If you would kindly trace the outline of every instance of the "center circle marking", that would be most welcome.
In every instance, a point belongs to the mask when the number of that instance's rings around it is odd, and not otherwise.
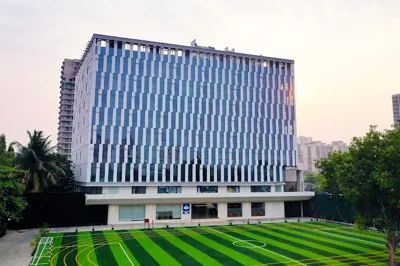
[[[267,245],[263,242],[262,241],[254,240],[240,240],[238,241],[233,242],[233,245],[238,247],[247,248],[261,248]]]

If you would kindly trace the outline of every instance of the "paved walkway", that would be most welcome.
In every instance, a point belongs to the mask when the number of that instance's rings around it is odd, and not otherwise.
[[[34,236],[34,235],[38,233],[38,229],[28,229],[30,230],[16,231],[7,231],[7,233],[4,237],[0,238],[0,266],[9,266],[13,265],[18,266],[28,266],[28,265],[32,258],[31,254],[32,250],[30,243]]]

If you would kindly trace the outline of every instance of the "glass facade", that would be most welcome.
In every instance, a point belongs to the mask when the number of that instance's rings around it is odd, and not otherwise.
[[[144,220],[145,218],[145,207],[144,205],[140,206],[131,205],[125,206],[127,205],[123,205],[119,206],[119,221],[127,222],[132,221],[137,221]]]
[[[218,193],[218,186],[197,186],[197,193]]]
[[[284,177],[283,173],[286,166],[295,166],[295,116],[293,75],[293,63],[248,55],[228,53],[206,48],[198,49],[187,47],[180,49],[166,45],[131,43],[109,40],[95,40],[94,85],[90,123],[91,167],[90,182],[99,182],[283,182]]]
[[[136,187],[132,187],[132,194],[146,194],[146,187],[144,186],[134,186]]]
[[[242,203],[228,203],[227,206],[227,217],[242,217]]]
[[[156,208],[156,219],[159,220],[163,220],[180,219],[181,217],[181,205],[179,204],[175,204],[177,205],[157,205]]]
[[[230,193],[239,193],[240,191],[240,187],[238,186],[228,186],[227,188],[227,192]]]
[[[251,192],[271,192],[271,186],[251,186]]]

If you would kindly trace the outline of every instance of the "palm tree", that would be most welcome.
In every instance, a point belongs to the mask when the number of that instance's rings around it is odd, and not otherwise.
[[[18,169],[27,170],[24,178],[26,186],[28,192],[41,192],[46,191],[50,183],[55,184],[60,177],[65,175],[64,171],[60,167],[56,165],[56,154],[55,152],[56,146],[51,146],[50,136],[44,138],[43,132],[34,130],[33,135],[31,132],[27,131],[29,137],[29,141],[27,147],[17,142],[12,143],[18,147],[17,154],[15,160],[15,167]]]
[[[12,167],[12,163],[15,156],[14,150],[12,144],[13,143],[9,144],[8,149],[6,143],[6,138],[4,134],[0,134],[0,165],[9,166],[7,167]]]

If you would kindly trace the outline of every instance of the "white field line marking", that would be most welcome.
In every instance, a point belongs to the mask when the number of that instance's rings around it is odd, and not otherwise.
[[[132,266],[134,266],[133,262],[131,260],[123,247],[119,241],[118,243],[119,245],[128,259]]]
[[[104,230],[103,233],[97,234],[78,234],[62,236],[52,236],[55,238],[62,238],[73,237],[80,236],[78,237],[94,236],[112,234],[110,235],[115,235],[115,231],[113,232],[108,232],[110,233],[106,232],[111,230]],[[138,229],[128,229],[130,230],[126,232],[117,232],[120,234],[129,234],[130,236],[131,232],[130,231],[134,231]],[[179,228],[179,230],[191,230],[195,229],[198,227],[195,227],[191,228]],[[155,231],[159,230],[160,229],[166,229],[164,228],[154,228],[156,229]],[[178,230],[177,228],[170,228],[170,230]],[[205,228],[205,225],[204,227],[201,228]]]
[[[35,252],[34,257],[31,263],[29,264],[31,265],[35,265],[35,262],[37,258],[37,254],[39,251],[38,247]],[[38,244],[38,246],[39,248],[42,242],[43,238],[41,238]]]
[[[110,230],[106,230],[104,231],[102,232],[104,233],[96,234],[78,234],[62,236],[52,236],[55,238],[59,238],[76,237],[76,236],[83,237],[96,236],[100,235],[113,234],[115,235],[115,232],[109,233],[105,232]],[[130,232],[119,232],[119,234],[130,234]],[[134,228],[133,230],[135,230]]]
[[[264,248],[262,248],[260,249],[262,249],[277,256],[283,257],[284,258],[290,261],[292,261],[298,264],[305,266],[307,266],[307,265],[290,258],[280,254],[274,252]],[[210,227],[207,229],[209,229],[224,235],[236,240],[237,241],[244,241],[242,240],[227,234],[219,231]],[[248,243],[257,248],[260,248],[260,247],[257,246],[251,243]]]
[[[338,237],[351,239],[354,240],[368,243],[374,245],[382,247],[382,244],[379,244],[377,243],[364,240],[351,237],[339,235],[323,231],[321,231],[319,232],[331,235]]]
[[[339,230],[343,230],[356,229],[353,227],[345,227],[341,228],[316,228],[311,230],[320,231],[328,231]]]
[[[347,230],[351,229],[355,230],[357,228],[353,227],[344,227],[342,228],[330,228],[322,229],[324,228],[320,229],[314,229],[312,230],[319,231],[328,231],[343,230]],[[376,232],[369,232],[369,234],[367,236],[375,238],[378,238],[385,237],[385,236]],[[353,231],[353,233],[357,233],[355,232]]]
[[[101,231],[104,233],[94,234],[78,234],[62,236],[52,236],[55,238],[62,238],[73,237],[80,236],[78,237],[105,235],[109,234],[114,235],[115,235],[115,231],[113,232],[109,232],[109,233],[106,231],[112,231],[108,229]],[[180,231],[183,230],[194,230],[199,228],[197,226],[193,226],[193,227],[170,227],[170,230]],[[120,234],[126,234],[130,235],[131,233],[131,231],[135,231],[139,229],[126,229],[130,231],[124,232],[117,232]],[[160,229],[166,229],[161,227],[159,228],[155,228],[150,231],[156,231]],[[213,226],[201,226],[201,228],[208,228]],[[69,233],[67,232],[58,232],[61,233]],[[226,226],[228,225],[223,225]]]
[[[38,265],[39,263],[45,248],[48,242],[49,238],[46,238],[46,243],[45,241],[44,246],[41,251],[41,252],[38,257],[37,262],[33,265]],[[38,245],[39,247],[43,238],[39,241],[39,245]]]
[[[100,244],[95,244],[79,245],[74,245],[64,246],[54,247],[54,249],[65,248],[81,247],[94,246],[101,246],[115,244],[119,244],[119,242],[110,242],[112,243]]]

